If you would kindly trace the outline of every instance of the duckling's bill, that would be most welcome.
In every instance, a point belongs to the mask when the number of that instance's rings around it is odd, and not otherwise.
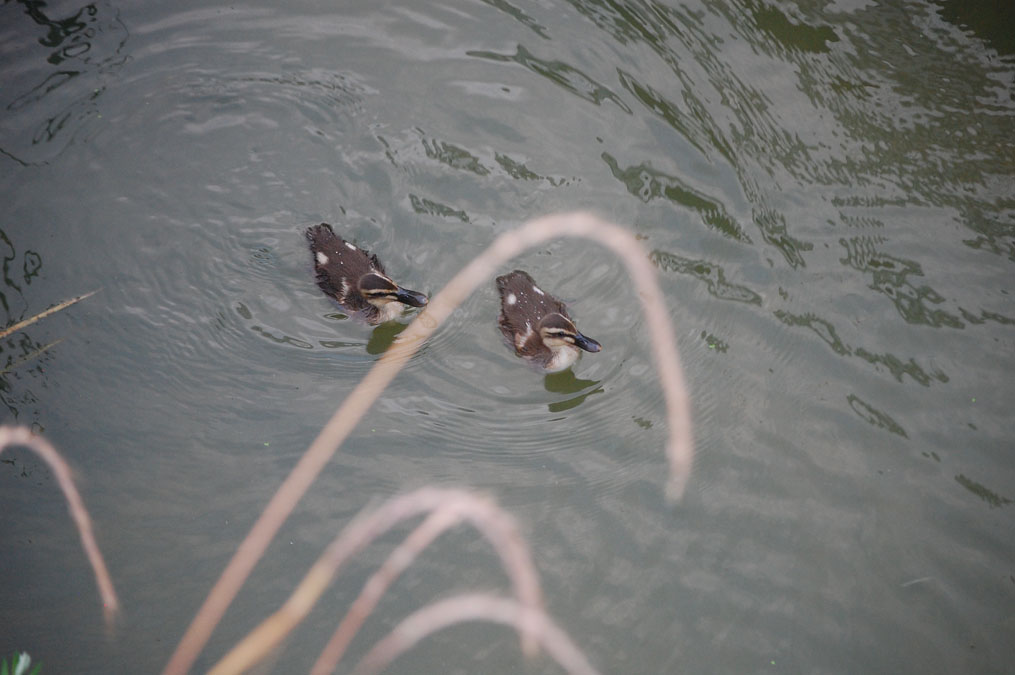
[[[593,353],[599,352],[602,348],[602,346],[599,342],[580,333],[576,333],[574,336],[575,345],[588,352]]]

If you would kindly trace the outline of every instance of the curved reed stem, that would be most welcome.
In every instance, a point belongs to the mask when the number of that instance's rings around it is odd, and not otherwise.
[[[230,675],[243,672],[268,655],[307,615],[343,564],[353,555],[401,521],[425,513],[432,514],[389,557],[385,564],[368,582],[361,595],[349,610],[329,647],[318,661],[320,667],[337,652],[335,663],[386,589],[398,574],[412,563],[421,551],[441,533],[463,520],[468,520],[494,547],[512,581],[518,604],[532,611],[542,611],[542,595],[530,552],[513,518],[488,499],[461,490],[430,488],[423,489],[393,498],[371,513],[360,516],[347,526],[325,551],[281,608],[252,631],[209,671],[209,675]],[[528,641],[527,651],[534,652],[538,640],[532,625],[518,622],[522,637]]]
[[[443,532],[456,524],[461,519],[449,509],[436,510],[408,536],[402,544],[393,551],[379,569],[370,577],[342,620],[311,669],[311,675],[329,675],[333,673],[353,638],[386,591],[419,554],[433,542]]]
[[[356,424],[418,348],[471,292],[492,276],[500,265],[527,249],[551,239],[568,236],[588,238],[605,245],[622,258],[635,285],[645,313],[654,356],[666,402],[669,436],[666,450],[671,470],[666,490],[669,500],[681,498],[692,467],[693,449],[689,402],[668,312],[644,248],[626,230],[582,212],[542,217],[500,236],[434,296],[425,310],[414,320],[345,399],[272,498],[206,598],[164,670],[164,675],[182,675],[187,672],[247,577],[289,514]]]
[[[67,463],[53,446],[41,436],[34,435],[28,427],[0,426],[0,453],[10,445],[17,445],[29,448],[42,458],[50,466],[67,501],[70,514],[77,527],[85,553],[92,567],[103,605],[103,611],[107,630],[112,630],[114,621],[119,611],[119,603],[109,574],[102,555],[94,537],[91,520],[73,480],[71,471]]]
[[[417,611],[405,619],[387,636],[377,643],[363,659],[354,671],[358,675],[369,675],[379,672],[401,655],[431,634],[457,623],[474,620],[490,621],[518,627],[530,626],[549,655],[571,675],[596,675],[596,670],[592,667],[563,630],[559,628],[545,612],[524,607],[511,599],[485,594],[465,594],[434,603]]]

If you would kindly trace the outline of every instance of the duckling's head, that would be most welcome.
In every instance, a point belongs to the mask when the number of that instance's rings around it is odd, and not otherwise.
[[[538,324],[538,332],[545,346],[555,351],[562,348],[572,348],[576,347],[589,352],[597,352],[601,350],[601,344],[595,340],[581,334],[571,320],[559,313],[550,313],[543,317]]]
[[[428,299],[424,294],[399,287],[396,283],[389,278],[376,272],[370,272],[360,277],[358,284],[359,291],[365,300],[378,309],[382,309],[391,302],[399,302],[414,307],[421,307],[427,305]]]

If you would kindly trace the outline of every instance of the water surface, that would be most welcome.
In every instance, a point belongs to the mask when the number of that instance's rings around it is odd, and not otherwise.
[[[25,450],[6,451],[0,469],[2,565],[0,651],[28,650],[50,672],[155,672],[161,668],[232,552],[309,442],[398,331],[349,321],[316,289],[302,229],[323,220],[377,254],[400,283],[432,294],[498,235],[530,218],[559,210],[591,209],[630,228],[646,245],[663,287],[692,390],[698,457],[686,497],[674,508],[664,502],[663,406],[637,301],[618,261],[592,243],[560,240],[514,261],[567,303],[581,330],[605,346],[564,373],[546,378],[525,367],[500,342],[493,282],[465,303],[384,394],[285,525],[196,665],[203,671],[281,602],[333,535],[366,504],[423,485],[469,486],[491,494],[522,522],[544,582],[549,610],[602,672],[1001,672],[1014,660],[1015,542],[1011,412],[1015,391],[1015,63],[1010,12],[992,3],[536,2],[204,4],[71,2],[9,2],[0,7],[0,241],[4,262],[0,299],[8,324],[91,289],[99,294],[3,341],[3,421],[32,425],[65,451],[76,471],[126,611],[116,638],[104,639],[94,585],[50,472]],[[489,547],[465,529],[443,538],[398,584],[353,646],[353,660],[413,608],[459,591],[508,587]],[[446,631],[395,664],[391,672],[558,672],[545,659],[527,665],[507,629],[475,626]],[[350,568],[280,655],[276,672],[306,671],[365,578],[397,539],[389,536]]]

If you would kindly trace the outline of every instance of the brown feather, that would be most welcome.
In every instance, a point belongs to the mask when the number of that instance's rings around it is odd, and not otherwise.
[[[516,354],[537,366],[546,369],[555,368],[557,353],[544,343],[540,328],[550,323],[577,333],[577,329],[574,325],[563,302],[539,288],[533,278],[524,271],[517,270],[495,279],[501,300],[501,311],[498,318],[499,327],[506,341]],[[569,346],[565,350],[574,349],[571,361],[577,358],[577,347]]]
[[[307,229],[306,234],[314,260],[317,284],[322,291],[334,299],[350,314],[357,314],[370,324],[376,324],[391,317],[366,299],[360,290],[360,281],[365,275],[376,274],[391,282],[393,289],[398,285],[387,275],[377,256],[345,240],[334,232],[330,225],[323,223]]]

